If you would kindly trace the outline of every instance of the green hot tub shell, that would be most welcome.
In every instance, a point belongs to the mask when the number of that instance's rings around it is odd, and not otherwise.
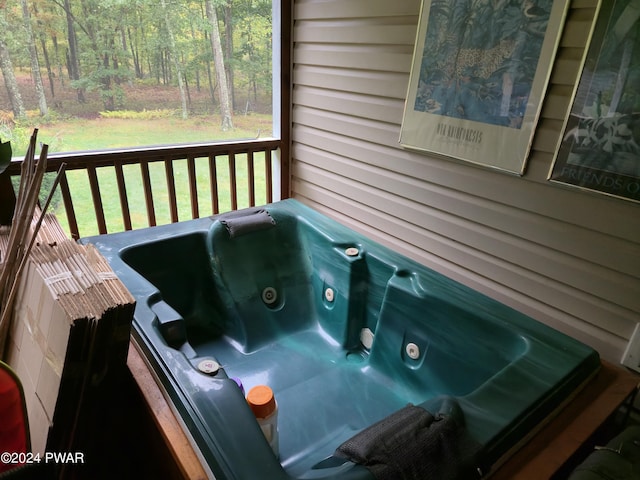
[[[473,445],[473,469],[484,473],[589,379],[601,365],[596,351],[510,308],[370,240],[292,199],[262,207],[159,227],[82,239],[98,248],[137,300],[133,332],[193,441],[215,478],[283,480],[295,478],[372,479],[371,470],[335,456],[336,448],[367,427],[412,404],[437,412],[446,402],[455,402],[464,426],[465,445]],[[279,412],[280,458],[274,456],[233,377],[241,380],[246,388],[266,383],[275,391]],[[223,368],[214,375],[203,373],[196,366],[204,359],[215,359]]]

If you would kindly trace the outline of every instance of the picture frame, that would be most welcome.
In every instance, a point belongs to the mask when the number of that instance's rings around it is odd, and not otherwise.
[[[568,8],[568,0],[472,0],[452,2],[445,0],[423,0],[399,141],[403,147],[453,158],[516,175],[523,174]]]
[[[587,52],[583,62],[582,72],[573,99],[571,109],[565,120],[563,131],[549,175],[549,181],[640,203],[640,0],[608,0],[601,3]]]

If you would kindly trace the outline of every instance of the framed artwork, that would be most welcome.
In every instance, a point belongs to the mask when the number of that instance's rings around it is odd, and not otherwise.
[[[514,174],[523,174],[567,10],[568,0],[423,0],[400,138],[400,142],[404,147],[451,157]]]
[[[548,178],[553,181],[634,201],[640,201],[640,0],[608,0],[602,2],[571,109],[565,124],[563,136]]]

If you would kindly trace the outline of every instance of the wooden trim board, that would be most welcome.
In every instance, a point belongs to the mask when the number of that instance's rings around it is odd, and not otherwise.
[[[201,463],[188,438],[158,385],[156,380],[142,356],[137,345],[132,341],[130,345],[127,365],[146,403],[147,410],[156,425],[175,461],[176,465],[182,474],[184,479],[195,480],[206,480],[208,477]]]
[[[599,372],[561,412],[535,435],[530,441],[517,451],[491,476],[491,480],[529,480],[550,479],[611,416],[639,385],[640,377],[619,367],[603,361]]]

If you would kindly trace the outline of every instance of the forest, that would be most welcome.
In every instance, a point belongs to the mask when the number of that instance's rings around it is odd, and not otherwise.
[[[75,143],[68,138],[68,132],[75,129],[86,134],[91,131],[91,122],[105,119],[118,120],[158,121],[159,136],[177,143],[194,139],[179,132],[194,130],[196,125],[207,125],[199,141],[255,136],[271,116],[272,96],[272,0],[0,0],[0,69],[5,89],[0,95],[0,140],[13,142],[15,153],[34,127],[43,129],[40,137],[53,144],[50,151],[87,148],[85,139]],[[236,117],[254,115],[255,122],[241,121],[242,129],[235,125]],[[98,148],[116,145],[106,141],[92,146]],[[97,125],[98,130],[105,131],[104,125]]]

